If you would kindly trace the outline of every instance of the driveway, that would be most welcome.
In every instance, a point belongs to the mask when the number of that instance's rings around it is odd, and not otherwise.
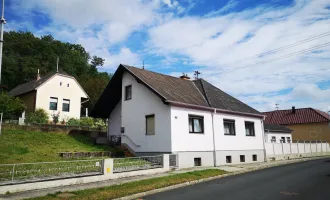
[[[272,200],[290,199],[295,200],[330,200],[330,158],[326,159],[321,159],[275,167],[243,174],[239,175],[222,178],[194,185],[176,189],[143,197],[140,199],[175,200],[213,199],[226,200],[243,200],[247,199],[252,200],[259,200],[263,199]]]

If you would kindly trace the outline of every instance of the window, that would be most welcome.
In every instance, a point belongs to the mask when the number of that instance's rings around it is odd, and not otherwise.
[[[69,87],[69,83],[68,82],[67,87]]]
[[[202,165],[201,162],[201,158],[194,158],[194,166],[201,166]]]
[[[63,99],[62,110],[62,111],[69,112],[70,110],[70,100],[68,99]]]
[[[287,137],[287,142],[290,143],[291,142],[291,138],[289,137]]]
[[[155,115],[147,115],[146,118],[146,135],[155,135]]]
[[[232,161],[231,156],[226,156],[226,163],[232,163]]]
[[[285,143],[285,137],[281,137],[281,139],[282,143]]]
[[[252,154],[252,159],[253,161],[257,161],[257,155],[255,153],[253,156]]]
[[[240,162],[245,162],[245,155],[240,155]]]
[[[245,126],[246,136],[255,136],[254,122],[245,122]]]
[[[126,86],[125,89],[125,100],[129,100],[132,99],[132,86],[130,85],[128,86]]]
[[[224,134],[227,135],[235,135],[235,121],[233,120],[226,120],[225,118],[224,123]]]
[[[203,133],[204,127],[204,117],[202,116],[197,116],[189,115],[189,133]]]
[[[272,136],[271,141],[272,142],[276,143],[276,137],[274,136]]]
[[[50,110],[57,110],[57,108],[58,98],[52,97],[50,97],[49,111]]]

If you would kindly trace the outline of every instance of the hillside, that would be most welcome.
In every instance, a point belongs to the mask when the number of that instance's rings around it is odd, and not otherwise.
[[[103,145],[94,145],[92,141],[88,138],[84,136],[70,136],[66,134],[62,133],[48,133],[31,131],[21,130],[2,130],[2,134],[0,137],[0,164],[20,163],[35,162],[55,161],[59,161],[63,159],[58,155],[58,152],[75,152],[82,151],[80,152],[95,151],[108,151],[115,150],[110,147]]]

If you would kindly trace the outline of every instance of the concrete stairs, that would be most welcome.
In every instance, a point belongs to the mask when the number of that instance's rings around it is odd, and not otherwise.
[[[118,147],[120,148],[119,149],[123,151],[124,151],[125,158],[126,157],[135,157],[129,150],[126,146],[122,145]]]

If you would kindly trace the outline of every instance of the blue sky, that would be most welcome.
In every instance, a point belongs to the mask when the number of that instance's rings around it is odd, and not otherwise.
[[[21,30],[30,31],[39,36],[51,34],[58,40],[82,44],[90,53],[104,58],[106,63],[99,71],[114,72],[119,63],[123,63],[141,67],[144,60],[146,69],[176,76],[186,73],[193,77],[193,70],[200,70],[202,77],[227,92],[261,111],[273,110],[277,102],[281,109],[287,109],[292,106],[301,107],[312,107],[326,111],[330,111],[330,43],[330,12],[330,0],[324,0],[239,0],[200,0],[96,0],[92,1],[86,0],[6,0],[6,10],[5,17],[8,21],[4,30]],[[270,53],[269,51],[299,42],[316,36],[320,36],[315,39]],[[292,53],[315,47],[320,47],[297,55]],[[295,55],[284,59],[278,59],[291,54]]]

